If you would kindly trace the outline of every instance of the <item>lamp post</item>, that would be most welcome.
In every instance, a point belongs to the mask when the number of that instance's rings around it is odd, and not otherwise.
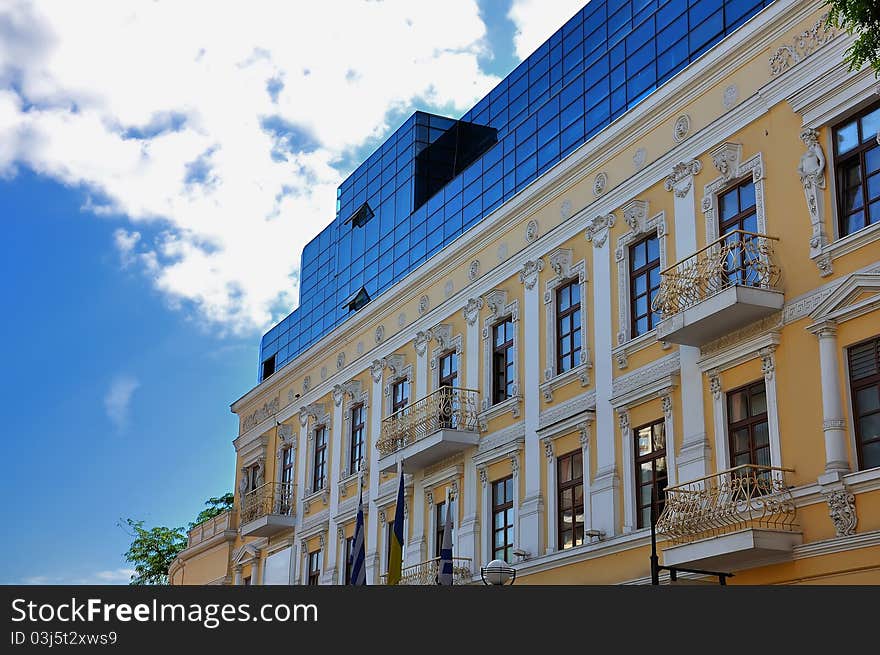
[[[516,576],[516,569],[503,560],[495,559],[480,569],[482,579],[484,584],[488,586],[501,586],[514,583]]]

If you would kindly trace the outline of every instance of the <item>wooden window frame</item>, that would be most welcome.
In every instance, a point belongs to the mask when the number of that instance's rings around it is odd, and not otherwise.
[[[873,387],[880,387],[880,336],[872,338],[847,347],[847,369],[849,374],[852,411],[858,468],[864,470],[869,467],[864,464],[863,448],[865,444],[862,439],[860,422],[863,417],[880,414],[880,409],[872,410],[860,414],[857,404],[857,392]],[[852,377],[852,352],[858,347],[873,343],[875,363],[877,369],[877,373],[855,381]],[[880,438],[872,439],[867,443],[874,443],[880,441]]]
[[[651,331],[655,328],[660,319],[660,315],[655,312],[652,307],[652,300],[655,292],[659,290],[659,275],[657,287],[652,287],[650,280],[650,272],[656,268],[659,272],[661,268],[660,251],[660,237],[654,232],[637,241],[629,246],[629,287],[630,309],[630,338],[634,338]],[[644,265],[638,268],[634,268],[634,256],[635,248],[645,247],[646,261]],[[657,241],[657,259],[648,260],[648,249],[645,245],[652,239]],[[637,300],[643,296],[647,298],[647,314],[641,316],[637,311]],[[646,292],[642,294],[636,294],[636,280],[644,275],[646,279]],[[639,331],[637,320],[643,316],[647,318],[647,328],[643,331]]]
[[[515,382],[514,378],[515,338],[514,333],[516,326],[512,316],[507,316],[494,323],[491,330],[492,340],[492,375],[491,379],[492,385],[491,396],[493,405],[498,404],[510,398],[513,394],[508,391]],[[511,333],[510,338],[498,346],[498,328],[503,328],[509,323]],[[504,377],[503,389],[499,383],[502,372]],[[503,364],[498,364],[503,358]],[[503,365],[503,371],[500,370]]]
[[[764,412],[755,416],[751,416],[751,407],[752,389],[760,386],[764,389],[766,406],[767,389],[764,378],[751,382],[726,392],[725,400],[727,413],[726,422],[728,447],[730,466],[734,468],[738,466],[735,462],[737,454],[749,453],[749,464],[759,466],[757,455],[758,451],[766,450],[768,454],[768,462],[772,463],[768,412],[766,407]],[[735,422],[731,420],[731,399],[736,395],[743,392],[747,392],[747,417]],[[734,432],[744,428],[749,428],[749,450],[739,452],[735,451]],[[755,447],[755,426],[762,423],[767,424],[768,436],[768,445],[759,447]]]
[[[363,403],[358,403],[351,407],[350,412],[351,429],[350,433],[349,450],[349,473],[352,475],[360,471],[363,463],[364,455],[365,411],[365,407]]]
[[[459,372],[458,365],[458,353],[454,350],[450,350],[439,357],[437,361],[438,369],[438,388],[447,387],[456,387],[458,384],[458,376]],[[455,365],[453,370],[451,366],[452,373],[444,376],[443,373],[445,361],[452,361]]]
[[[874,134],[865,140],[862,134],[862,119],[880,108],[880,104],[873,104],[837,123],[832,129],[832,136],[835,179],[835,200],[837,212],[837,220],[838,238],[849,236],[878,222],[870,222],[870,205],[880,200],[880,196],[876,196],[872,199],[869,195],[866,155],[870,150],[880,147]],[[859,184],[861,188],[862,203],[861,210],[848,212],[845,206],[845,194],[848,188],[843,184],[846,177],[843,170],[857,163],[859,170]],[[839,154],[837,134],[841,128],[855,122],[859,144],[844,154]],[[851,215],[859,213],[863,214],[862,226],[852,232],[848,231],[848,220]]]
[[[327,430],[326,425],[320,425],[315,427],[314,436],[314,448],[312,456],[312,492],[318,492],[326,487],[327,479]],[[319,441],[319,435],[321,435],[321,439]]]
[[[345,578],[343,584],[347,585],[351,584],[351,579],[352,563],[351,559],[353,554],[354,536],[345,538],[344,549],[344,554],[345,560],[343,569]]]
[[[572,544],[566,548],[563,535],[565,531],[563,517],[563,498],[565,493],[570,493],[572,498],[572,517],[577,516],[577,506],[574,501],[576,487],[581,486],[581,515],[585,516],[585,503],[589,501],[584,496],[584,468],[583,451],[578,449],[557,457],[556,465],[557,469],[557,548],[561,551],[583,545],[585,525],[581,522],[580,529],[580,538],[578,542],[578,525],[573,522],[572,529]],[[563,481],[561,473],[563,462],[570,459],[572,463],[572,471],[574,461],[578,456],[581,460],[581,475],[578,479],[573,476],[571,480]]]
[[[668,466],[665,419],[659,419],[635,428],[632,432],[634,460],[634,475],[637,529],[651,527],[645,523],[642,513],[644,509],[654,507],[654,520],[659,517],[664,505],[665,497],[664,489],[668,484]],[[650,434],[652,449],[650,453],[640,456],[638,445],[640,431],[650,429]],[[641,498],[641,489],[646,486],[650,486],[656,489],[656,494],[652,494],[652,500],[647,504],[643,504]],[[641,464],[651,463],[651,480],[645,484],[640,478]],[[655,436],[655,429],[659,426],[663,431],[663,441],[664,445],[662,449],[654,450]],[[662,479],[658,477],[656,462],[660,459],[666,459],[666,471]],[[666,483],[661,485],[661,479]]]
[[[491,543],[492,559],[499,559],[511,563],[514,542],[507,540],[508,529],[513,534],[515,520],[513,506],[514,497],[513,486],[515,481],[512,475],[495,480],[491,483],[492,493],[491,504]],[[504,502],[499,502],[498,493],[500,489],[505,490],[509,481],[511,488],[510,499],[506,498],[506,490]],[[504,524],[500,529],[496,525],[496,518],[500,513],[504,516]],[[504,533],[504,541],[502,546],[497,546],[496,537],[498,533]],[[509,511],[510,523],[506,522]]]
[[[313,551],[308,553],[308,575],[307,586],[318,586],[320,583],[320,577],[321,573],[320,568],[320,558],[321,550]]]
[[[581,293],[582,293],[580,280],[576,277],[564,282],[555,288],[556,310],[556,328],[555,332],[556,344],[556,373],[560,374],[572,370],[581,364],[581,352],[583,347]],[[569,307],[562,311],[560,299],[562,293],[569,293]],[[567,354],[562,353],[562,343],[565,338],[571,339],[571,351]],[[568,317],[572,317],[570,331],[565,334],[562,330],[562,321]],[[580,335],[580,345],[575,347],[575,334]],[[577,316],[577,327],[574,326],[574,316]],[[577,294],[573,292],[573,287],[577,287]]]
[[[391,414],[394,414],[406,408],[410,404],[409,393],[409,379],[404,377],[394,381],[391,386]],[[398,389],[402,390],[400,394],[400,398],[398,398]]]

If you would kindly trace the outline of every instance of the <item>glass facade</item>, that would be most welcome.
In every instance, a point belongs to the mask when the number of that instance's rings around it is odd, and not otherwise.
[[[343,182],[337,192],[337,217],[302,251],[299,307],[265,334],[261,342],[259,374],[260,381],[298,355],[350,316],[361,303],[352,303],[361,289],[373,300],[505,202],[773,1],[769,0],[592,0],[459,120],[417,111]]]

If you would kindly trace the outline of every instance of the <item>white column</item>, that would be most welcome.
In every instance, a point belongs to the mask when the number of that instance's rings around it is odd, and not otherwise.
[[[426,550],[426,542],[424,532],[424,513],[420,506],[421,500],[424,496],[423,485],[423,471],[419,470],[412,473],[413,487],[413,495],[410,512],[412,524],[409,542],[406,549],[406,566],[415,565],[427,559]]]
[[[555,449],[555,445],[552,439],[548,437],[543,440],[546,462],[546,478],[547,482],[546,493],[546,508],[547,540],[545,553],[549,554],[556,551],[558,546],[557,529],[558,514],[557,509],[557,469]]]
[[[590,443],[591,422],[587,422],[579,425],[580,433],[579,438],[582,451],[583,477],[584,519],[584,529],[589,530],[593,529],[591,506],[591,476]],[[552,489],[547,493],[551,493],[556,497],[556,489]],[[555,540],[556,536],[551,536]]]
[[[514,538],[513,543],[515,547],[523,549],[530,553],[534,556],[540,554],[540,551],[532,550],[529,546],[533,544],[540,548],[540,540],[533,537],[530,539],[525,535],[521,531],[523,527],[523,522],[520,516],[520,509],[523,505],[523,500],[521,496],[519,475],[520,471],[520,456],[518,452],[510,456],[512,474],[513,490],[514,496],[513,500],[514,522],[513,528],[514,532]],[[536,514],[534,521],[536,532],[540,531],[540,522],[541,518],[540,513]],[[490,535],[494,532],[490,526]]]
[[[629,414],[627,408],[617,408],[617,414],[622,446],[623,487],[623,502],[624,506],[623,529],[624,534],[632,532],[637,524],[636,520],[635,483],[634,446]]]
[[[463,488],[459,496],[461,500],[463,513],[460,528],[456,531],[457,539],[457,551],[459,556],[471,559],[474,565],[474,570],[478,570],[479,562],[479,536],[480,532],[477,511],[477,478],[476,467],[471,457],[465,457],[463,480]]]
[[[709,447],[707,439],[703,406],[703,384],[702,375],[697,365],[700,355],[699,347],[680,345],[679,349],[683,429],[683,438],[677,478],[684,481],[700,478],[708,474]],[[694,191],[694,177],[702,168],[698,160],[678,164],[668,179],[666,189],[674,192],[674,223],[676,258],[680,260],[698,251],[696,239],[696,218]]]
[[[482,467],[479,471],[479,479],[480,507],[480,520],[482,524],[482,537],[480,540],[480,552],[482,565],[488,564],[491,559],[491,543],[492,533],[490,499],[490,491],[488,483],[488,471],[486,467]]]
[[[520,388],[524,403],[524,417],[525,439],[524,469],[525,496],[520,506],[519,499],[515,498],[514,511],[519,517],[514,527],[515,538],[514,545],[536,556],[543,551],[541,540],[543,517],[543,502],[540,485],[540,444],[537,430],[539,426],[540,398],[538,384],[541,379],[540,356],[540,318],[541,302],[538,281],[540,272],[544,267],[543,259],[526,262],[519,278],[524,285],[524,319],[520,322],[524,328],[523,349],[524,368]],[[515,496],[518,496],[519,485],[514,471]]]
[[[255,556],[252,562],[251,580],[253,585],[263,585],[262,577],[264,568],[261,564],[261,552],[258,548],[255,552]]]
[[[424,494],[424,500],[428,518],[428,531],[427,535],[428,545],[427,550],[428,556],[424,559],[431,559],[439,556],[439,552],[436,552],[436,539],[435,537],[437,528],[436,523],[436,508],[433,490],[427,490]]]
[[[324,559],[326,566],[322,574],[325,584],[336,584],[338,580],[336,564],[338,540],[335,538],[337,525],[334,518],[338,510],[338,504],[339,488],[337,483],[339,479],[343,446],[345,442],[344,433],[346,423],[343,419],[343,405],[344,395],[340,388],[339,390],[334,390],[334,406],[331,430],[330,447],[330,458],[327,479],[330,491],[328,533],[327,553]]]
[[[775,367],[774,354],[775,346],[759,350],[762,361],[762,369],[764,376],[767,407],[768,431],[771,461],[771,466],[783,467],[781,456],[781,444],[779,428],[779,418],[776,382],[774,373]]]
[[[675,486],[677,482],[676,457],[674,422],[672,394],[672,389],[670,388],[661,391],[659,395],[664,416],[664,428],[666,443],[666,451],[668,486]]]
[[[236,565],[234,568],[234,575],[233,584],[236,586],[241,586],[243,581],[243,567],[240,565]]]
[[[465,387],[474,390],[479,389],[479,358],[480,338],[479,315],[484,303],[482,298],[470,298],[463,310],[467,325],[464,345],[465,349]],[[484,393],[489,393],[489,390],[484,390]]]
[[[304,512],[302,499],[305,497],[305,480],[307,465],[306,457],[308,440],[308,415],[303,411],[300,412],[300,425],[299,442],[297,448],[297,468],[296,472],[297,480],[297,486],[295,492],[296,504],[297,508],[295,525],[297,529],[301,528],[303,521],[303,516]]]
[[[594,363],[596,394],[595,444],[597,463],[596,475],[591,486],[591,514],[595,529],[602,531],[609,537],[617,533],[617,521],[620,499],[620,482],[616,464],[616,445],[613,408],[610,401],[612,393],[613,377],[612,361],[610,356],[597,356]],[[587,238],[593,243],[593,276],[592,281],[595,353],[610,353],[612,348],[611,273],[610,248],[606,246],[610,229],[614,225],[615,215],[595,217],[587,228]]]
[[[846,426],[841,398],[841,387],[838,365],[837,325],[832,322],[825,322],[812,331],[818,336],[820,362],[823,417],[823,427],[825,442],[826,462],[825,469],[826,473],[846,473],[850,471],[849,461],[847,453],[847,439]]]
[[[379,481],[378,450],[375,445],[381,435],[381,428],[383,405],[382,383],[384,366],[384,361],[376,360],[371,366],[372,394],[370,404],[370,428],[368,440],[369,452],[369,495],[368,514],[366,518],[366,571],[368,584],[379,584],[378,557],[377,547],[378,525],[378,510],[376,506],[376,499],[378,495]]]

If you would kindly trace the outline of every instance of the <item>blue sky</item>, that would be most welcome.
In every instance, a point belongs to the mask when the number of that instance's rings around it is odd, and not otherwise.
[[[126,516],[152,524],[184,525],[197,514],[206,498],[232,489],[237,422],[227,406],[254,385],[259,335],[294,306],[301,247],[333,217],[336,185],[415,108],[460,115],[579,8],[581,1],[456,0],[445,3],[339,1],[307,15],[279,16],[290,3],[246,3],[204,25],[205,5],[141,2],[55,3],[12,0],[0,4],[0,254],[6,319],[0,323],[1,397],[5,400],[0,517],[8,535],[0,543],[0,583],[127,583],[127,534],[116,524]],[[163,48],[154,48],[160,30]]]

